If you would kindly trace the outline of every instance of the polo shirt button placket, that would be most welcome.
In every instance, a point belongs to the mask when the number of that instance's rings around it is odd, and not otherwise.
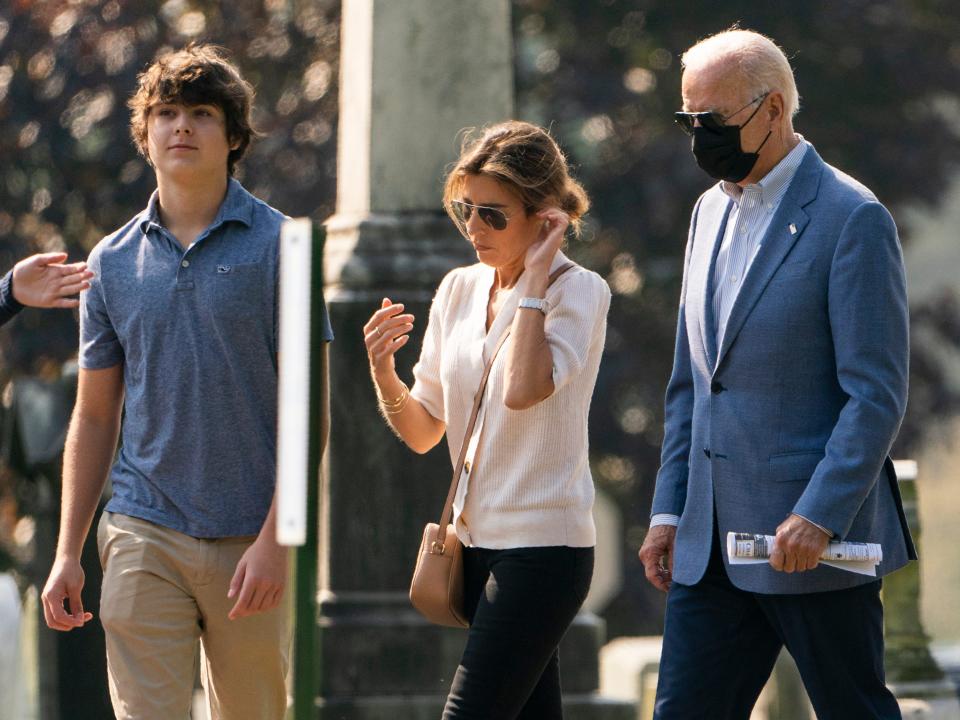
[[[190,249],[186,249],[180,257],[177,264],[176,275],[177,290],[193,290],[194,284],[192,280],[191,261],[188,257],[190,253]]]

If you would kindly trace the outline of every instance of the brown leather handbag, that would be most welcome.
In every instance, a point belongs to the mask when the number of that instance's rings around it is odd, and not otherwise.
[[[463,585],[464,581],[462,546],[451,523],[453,506],[463,468],[468,445],[474,429],[486,384],[495,359],[510,333],[509,325],[497,343],[486,365],[477,391],[457,462],[439,523],[428,523],[425,527],[409,592],[411,604],[428,620],[437,625],[465,628],[469,626],[464,607]],[[550,275],[550,285],[562,274],[573,267],[573,262],[560,267]]]

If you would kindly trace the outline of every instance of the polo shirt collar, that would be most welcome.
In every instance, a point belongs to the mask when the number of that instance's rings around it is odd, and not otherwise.
[[[208,229],[208,232],[228,222],[240,222],[248,227],[252,226],[254,203],[254,199],[235,178],[229,178],[226,195],[213,222]],[[155,189],[151,195],[146,208],[141,214],[139,224],[141,231],[146,232],[147,228],[163,229],[159,216],[159,191]]]

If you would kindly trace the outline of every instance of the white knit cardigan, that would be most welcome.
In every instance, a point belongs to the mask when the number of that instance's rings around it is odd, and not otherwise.
[[[576,265],[558,278],[546,293],[551,307],[545,319],[545,333],[553,358],[554,394],[531,408],[514,412],[503,404],[505,367],[509,338],[495,360],[469,447],[454,506],[454,520],[458,535],[465,545],[494,549],[552,546],[593,547],[596,535],[592,515],[594,491],[588,460],[588,412],[604,344],[610,292],[606,282],[595,273]],[[494,268],[479,264],[453,270],[444,278],[434,298],[411,393],[433,416],[445,422],[451,462],[456,462],[484,366],[504,330],[512,323],[519,299],[516,288],[507,296],[488,333],[485,327],[490,288],[494,279]],[[569,261],[558,251],[550,271]]]

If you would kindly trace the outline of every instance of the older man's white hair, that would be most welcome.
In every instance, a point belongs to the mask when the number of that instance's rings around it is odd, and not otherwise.
[[[695,70],[717,62],[729,61],[736,64],[746,84],[744,90],[748,100],[770,91],[779,91],[784,99],[786,117],[793,117],[799,110],[799,97],[792,69],[785,54],[770,38],[753,31],[737,29],[731,29],[714,35],[700,41],[685,52],[682,57],[682,64],[685,70]]]

